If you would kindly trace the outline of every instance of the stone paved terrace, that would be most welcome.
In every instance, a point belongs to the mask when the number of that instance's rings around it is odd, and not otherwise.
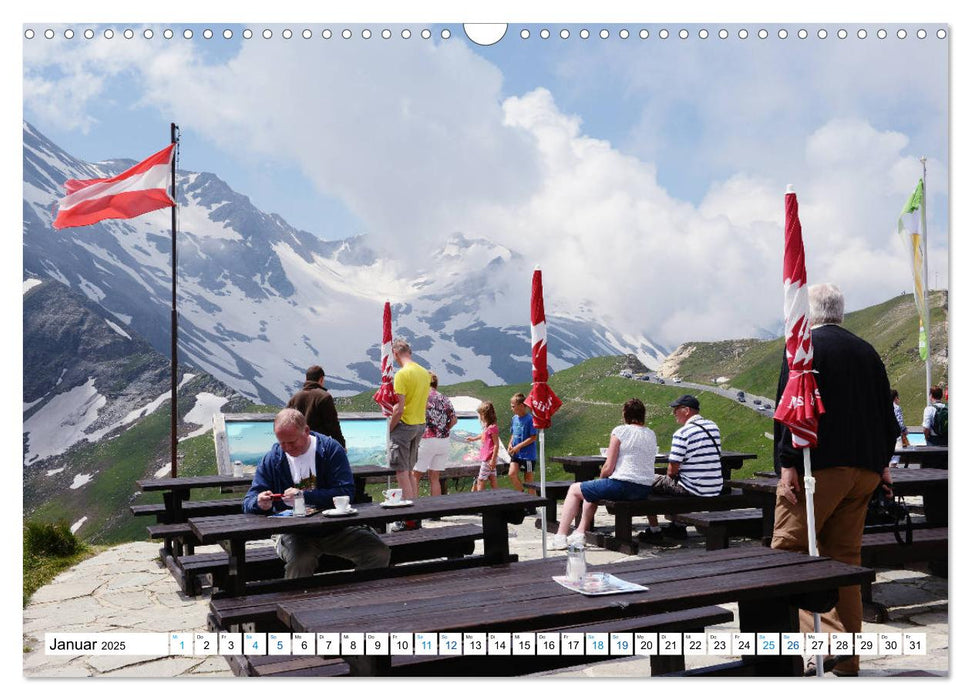
[[[209,597],[188,598],[180,593],[168,571],[157,562],[157,543],[140,542],[121,545],[83,562],[58,576],[53,582],[37,591],[23,613],[24,647],[23,672],[26,677],[83,677],[92,676],[163,677],[210,677],[233,676],[223,657],[44,656],[42,645],[44,631],[187,632],[204,630]],[[928,655],[863,657],[860,676],[885,676],[916,672],[947,676],[949,669],[948,615],[948,581],[920,571],[879,571],[874,597],[889,607],[890,620],[883,624],[864,623],[864,632],[926,632],[928,641]],[[551,677],[649,677],[649,662],[641,658],[587,665],[544,675]],[[541,557],[541,534],[530,517],[522,525],[510,527],[510,549],[524,560]],[[703,539],[690,530],[692,537],[678,549],[645,549],[639,556],[664,556],[685,548],[704,549]],[[594,566],[628,557],[592,547],[587,552],[588,562]],[[688,668],[704,666],[730,659],[688,656]],[[442,523],[426,522],[425,527],[477,521],[468,517],[454,517]],[[732,546],[759,546],[739,539]],[[726,631],[737,630],[737,623],[719,626]],[[596,524],[605,525],[610,521],[601,515]],[[549,556],[564,557],[564,552],[552,552]]]

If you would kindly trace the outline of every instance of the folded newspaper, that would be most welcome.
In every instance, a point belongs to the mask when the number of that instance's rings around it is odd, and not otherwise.
[[[553,581],[570,590],[591,596],[600,595],[607,595],[649,590],[646,586],[629,582],[605,572],[588,572],[581,581],[570,581],[567,576],[552,576]]]

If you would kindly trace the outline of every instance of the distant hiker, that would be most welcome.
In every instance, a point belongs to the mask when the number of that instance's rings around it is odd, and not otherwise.
[[[814,507],[819,554],[847,564],[859,565],[867,505],[882,479],[886,485],[893,481],[889,464],[900,430],[891,407],[890,386],[884,364],[874,347],[842,327],[844,307],[843,293],[833,284],[809,286],[809,322],[812,328],[813,366],[824,412],[818,419],[818,445],[811,450],[811,470],[815,480]],[[772,548],[800,552],[808,552],[806,500],[803,488],[803,451],[793,447],[791,430],[777,422],[775,426],[775,466],[780,479],[777,490]],[[840,587],[837,606],[821,616],[822,632],[861,632],[863,606],[859,585]],[[824,667],[838,675],[858,675],[859,656],[827,657]],[[781,398],[789,376],[789,364],[783,355],[776,402]],[[800,625],[802,632],[813,632],[813,615],[808,611],[800,610]]]
[[[334,508],[334,496],[348,496],[353,500],[355,492],[353,477],[344,448],[330,437],[311,431],[302,413],[296,409],[285,408],[278,413],[274,421],[274,431],[277,441],[260,461],[251,486],[243,501],[243,512],[266,515],[292,507],[294,497],[301,492],[306,504],[322,510]],[[285,563],[285,578],[295,578],[314,575],[320,555],[327,554],[347,559],[360,569],[387,567],[390,559],[390,549],[369,527],[351,526],[329,534],[320,536],[290,535],[274,535],[276,553]],[[282,494],[282,499],[273,499],[274,494]]]
[[[450,433],[458,419],[452,404],[448,398],[437,391],[438,379],[436,373],[430,372],[430,388],[425,411],[425,429],[419,446],[418,459],[413,471],[416,487],[423,473],[428,472],[430,495],[435,496],[441,495],[440,475],[445,468],[449,457]]]
[[[517,392],[510,400],[510,407],[513,413],[511,421],[510,436],[507,450],[510,456],[509,477],[514,488],[519,491],[524,490],[519,478],[520,471],[524,472],[524,479],[527,484],[532,484],[534,480],[534,470],[537,457],[536,444],[538,434],[533,423],[533,417],[525,404],[525,395]]]
[[[324,388],[325,372],[319,365],[313,365],[306,370],[306,380],[301,390],[294,394],[287,404],[287,408],[293,408],[303,413],[311,430],[318,433],[329,436],[346,448],[346,442],[341,430],[338,415],[332,395]]]
[[[599,500],[641,500],[650,495],[654,478],[654,463],[657,452],[657,441],[655,433],[645,425],[646,409],[642,401],[633,397],[625,403],[622,409],[624,423],[612,429],[605,462],[600,474],[600,478],[571,484],[565,498],[558,531],[554,536],[550,550],[562,550],[573,544],[583,544],[586,532],[592,527]],[[570,525],[578,514],[582,512],[581,519],[575,531],[567,537]]]
[[[473,491],[484,491],[487,479],[492,489],[497,489],[497,470],[496,466],[500,443],[496,411],[493,403],[489,401],[480,403],[477,410],[482,428],[482,432],[478,435],[467,437],[467,442],[481,441],[479,455],[480,469],[473,486]]]
[[[939,386],[932,386],[929,393],[930,404],[924,409],[922,425],[927,444],[937,446],[948,446],[948,407],[943,401],[943,389]]]
[[[394,375],[394,389],[398,400],[389,419],[389,434],[388,459],[389,467],[395,471],[398,485],[402,490],[402,498],[407,501],[417,498],[417,486],[412,471],[417,462],[419,447],[426,426],[425,419],[426,406],[430,388],[430,373],[413,360],[411,346],[404,338],[398,337],[392,342],[392,353],[395,361],[401,369]],[[405,521],[394,525],[392,530],[417,529],[420,525],[419,521]]]
[[[663,495],[709,497],[720,495],[723,484],[721,465],[721,438],[719,427],[712,421],[700,416],[700,403],[696,397],[685,394],[669,404],[673,411],[674,418],[680,426],[672,435],[672,445],[668,458],[667,474],[656,476],[653,483],[653,493]],[[650,528],[638,536],[642,542],[658,544],[664,535],[674,539],[687,539],[687,526],[677,524],[668,516],[672,522],[662,531],[658,526],[656,515],[649,518]]]

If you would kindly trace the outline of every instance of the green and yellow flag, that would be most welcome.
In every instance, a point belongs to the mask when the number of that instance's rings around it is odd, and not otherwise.
[[[926,330],[929,326],[928,310],[925,303],[924,284],[924,261],[926,252],[924,248],[920,227],[921,213],[924,197],[924,188],[922,178],[905,205],[898,220],[897,230],[906,247],[908,256],[911,260],[914,280],[914,295],[919,318],[919,351],[921,359],[927,361],[927,341]]]

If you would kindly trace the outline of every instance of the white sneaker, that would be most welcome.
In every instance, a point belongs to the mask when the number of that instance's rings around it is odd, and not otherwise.
[[[579,531],[575,531],[567,537],[567,545],[585,545],[585,532]]]
[[[549,548],[552,550],[564,550],[568,548],[567,536],[559,534],[555,534],[553,538],[552,543]]]

